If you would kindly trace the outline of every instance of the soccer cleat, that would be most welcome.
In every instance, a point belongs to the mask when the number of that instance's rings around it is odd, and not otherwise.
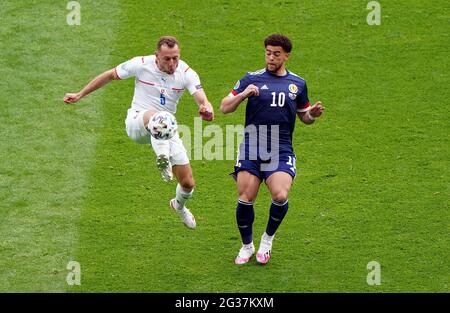
[[[166,182],[170,182],[172,180],[173,176],[173,175],[169,159],[166,155],[162,154],[157,157],[157,162],[156,160],[157,167],[161,174],[162,179]]]
[[[175,198],[171,200],[170,200],[169,204],[171,208],[175,210],[175,212],[179,215],[185,226],[191,229],[195,229],[196,227],[196,223],[195,218],[193,215],[190,211],[190,210],[185,207],[184,206],[182,210],[178,210],[176,207],[176,200]]]
[[[252,241],[252,243],[247,245],[242,245],[241,249],[240,249],[238,254],[236,258],[235,259],[235,264],[239,264],[237,265],[248,263],[251,258],[255,252],[255,248]]]
[[[268,262],[271,256],[272,241],[265,239],[263,234],[263,238],[262,236],[260,244],[258,251],[256,255],[256,259],[258,263],[263,264],[269,263]]]

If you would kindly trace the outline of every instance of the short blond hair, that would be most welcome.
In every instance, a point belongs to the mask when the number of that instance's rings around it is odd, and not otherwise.
[[[157,43],[157,50],[159,51],[163,45],[167,45],[169,48],[173,48],[175,45],[179,46],[179,44],[176,38],[172,36],[164,36],[160,37]]]

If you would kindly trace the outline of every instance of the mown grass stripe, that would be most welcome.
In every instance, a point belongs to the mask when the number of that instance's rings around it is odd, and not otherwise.
[[[0,119],[2,138],[0,145],[0,182],[1,186],[0,235],[0,290],[11,292],[37,291],[42,292],[60,292],[66,290],[66,264],[73,259],[78,237],[76,226],[87,187],[86,180],[92,160],[92,154],[96,141],[96,132],[101,120],[100,93],[90,98],[91,104],[74,107],[65,106],[62,101],[64,93],[80,87],[76,82],[86,75],[102,68],[108,63],[105,55],[95,52],[99,42],[107,42],[110,38],[112,11],[100,4],[88,3],[82,5],[82,26],[67,26],[66,19],[67,10],[64,2],[58,4],[53,1],[30,1],[26,2],[2,1],[0,68],[2,101]],[[97,32],[103,28],[107,32]]]

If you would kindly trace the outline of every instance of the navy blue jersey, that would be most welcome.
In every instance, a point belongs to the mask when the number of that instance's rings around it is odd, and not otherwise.
[[[292,134],[294,130],[297,112],[303,112],[309,109],[310,105],[307,92],[307,88],[305,80],[298,76],[288,71],[285,76],[277,76],[263,69],[259,71],[248,73],[243,78],[238,81],[231,92],[234,96],[240,93],[250,84],[256,85],[259,89],[259,96],[253,96],[248,98],[246,109],[246,121],[245,119],[246,133],[242,147],[247,148],[252,145],[249,135],[253,132],[247,132],[247,128],[253,124],[256,128],[259,137],[262,129],[267,135],[267,141],[270,142],[272,136],[278,135],[279,145],[279,152],[293,152],[292,145]],[[272,133],[276,128],[270,126],[278,126],[277,130],[278,134]],[[259,140],[258,145],[262,144]]]

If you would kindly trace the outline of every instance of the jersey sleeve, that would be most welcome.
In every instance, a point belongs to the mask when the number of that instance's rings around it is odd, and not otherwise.
[[[297,99],[297,112],[305,112],[309,110],[310,108],[310,104],[308,96],[307,87],[306,82],[304,86],[304,87],[299,96]]]
[[[230,96],[235,96],[237,95],[246,89],[249,84],[251,83],[249,77],[248,79],[248,75],[245,75],[244,77],[237,81],[237,82],[231,91],[229,95]]]
[[[141,64],[143,64],[143,57],[136,57],[129,60],[118,65],[115,69],[117,76],[121,79],[125,79],[131,77],[136,76],[137,72],[138,69]]]
[[[185,78],[186,88],[192,96],[196,91],[204,89],[203,88],[201,84],[200,79],[198,75],[193,69],[189,68],[188,68],[185,73],[186,74]]]

